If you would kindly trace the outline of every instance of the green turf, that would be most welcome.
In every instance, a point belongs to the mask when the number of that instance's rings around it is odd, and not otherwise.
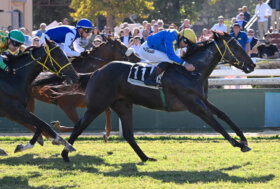
[[[25,137],[20,137],[16,142],[14,137],[0,137],[0,147],[6,150],[9,156],[4,157],[0,156],[0,189],[11,188],[11,189],[20,188],[99,188],[121,189],[132,188],[233,188],[280,188],[280,140],[278,136],[273,137],[249,138],[249,145],[253,150],[247,153],[242,153],[239,148],[234,148],[227,142],[220,137],[211,138],[191,137],[140,137],[137,141],[140,146],[148,156],[159,160],[156,162],[150,162],[142,163],[138,157],[132,149],[126,142],[115,137],[105,145],[101,138],[91,137],[84,138],[74,143],[77,151],[70,154],[71,163],[64,163],[60,155],[63,146],[53,146],[50,142],[46,142],[44,147],[37,145],[33,148],[25,152],[14,154],[13,151],[18,143],[25,143],[31,138]]]

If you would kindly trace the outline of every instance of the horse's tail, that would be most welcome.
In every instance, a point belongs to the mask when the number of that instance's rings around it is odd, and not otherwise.
[[[43,86],[51,84],[63,84],[61,83],[65,80],[59,77],[54,74],[51,74],[45,77],[41,77],[37,78],[36,79],[32,84],[33,87],[39,86]]]

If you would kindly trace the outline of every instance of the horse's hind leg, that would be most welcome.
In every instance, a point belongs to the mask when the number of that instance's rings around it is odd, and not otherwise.
[[[8,155],[1,147],[0,150],[0,156],[7,156]]]
[[[224,121],[230,126],[232,130],[234,130],[238,137],[239,136],[241,140],[242,141],[240,142],[247,146],[248,146],[248,143],[246,138],[243,133],[240,129],[226,114],[227,113],[225,113],[220,110],[215,106],[213,104],[206,100],[205,103],[210,110],[215,114],[217,115],[217,117]]]
[[[30,141],[24,146],[21,144],[17,145],[16,149],[15,149],[14,153],[21,152],[28,149],[33,148],[37,140],[38,144],[39,143],[38,139],[41,135],[42,131],[40,129],[36,129],[36,131],[34,135]]]
[[[152,158],[147,157],[144,153],[140,148],[136,142],[134,137],[133,130],[133,121],[132,104],[128,102],[124,101],[118,101],[111,106],[116,113],[117,113],[121,120],[122,124],[123,136],[140,158],[143,161],[148,161],[146,160],[155,161],[157,160]]]
[[[107,142],[110,136],[110,133],[112,129],[111,122],[111,112],[110,108],[108,108],[105,110],[106,116],[106,124],[105,126],[106,134],[103,135],[104,141],[105,142]]]

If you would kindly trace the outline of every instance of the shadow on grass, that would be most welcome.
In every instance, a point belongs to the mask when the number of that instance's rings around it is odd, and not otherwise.
[[[85,172],[99,174],[103,176],[112,177],[140,177],[147,176],[165,182],[173,182],[178,184],[189,183],[196,183],[200,182],[205,183],[211,182],[228,181],[234,183],[265,183],[272,180],[276,176],[272,174],[262,176],[244,177],[232,176],[225,172],[233,170],[249,165],[251,163],[247,163],[243,165],[236,165],[229,167],[223,168],[218,170],[206,171],[161,171],[143,172],[139,172],[137,166],[145,166],[145,163],[138,163],[110,164],[106,163],[102,158],[94,156],[82,156],[78,154],[71,157],[71,163],[65,163],[58,155],[48,158],[32,157],[35,156],[31,154],[27,154],[20,157],[14,157],[10,158],[0,159],[0,164],[4,164],[13,166],[22,165],[36,165],[40,168],[50,170],[48,169],[67,170],[69,171],[74,170],[80,170],[81,172]],[[100,165],[109,166],[111,167],[120,168],[120,169],[116,171],[106,172],[101,172],[95,167]],[[70,174],[72,175],[77,173],[74,172],[64,172],[63,176]],[[27,180],[21,179],[24,185],[28,184]],[[13,179],[17,180],[16,177]],[[1,185],[1,179],[0,182]]]
[[[0,179],[0,188],[7,189],[23,188],[34,189],[42,189],[49,188],[49,187],[44,185],[42,186],[37,187],[31,186],[29,184],[29,178],[31,178],[40,176],[42,175],[37,172],[33,172],[29,174],[31,175],[25,176],[6,176]],[[71,186],[65,185],[67,186],[55,187],[58,189],[72,188]]]

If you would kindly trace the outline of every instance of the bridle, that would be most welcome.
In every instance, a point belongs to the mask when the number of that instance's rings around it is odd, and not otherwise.
[[[57,75],[59,75],[61,71],[71,64],[70,62],[64,65],[65,66],[60,66],[54,58],[52,58],[51,53],[51,51],[60,47],[57,45],[51,49],[47,46],[44,47],[44,51],[45,51],[47,55],[44,61],[42,62],[38,61],[42,59],[42,57],[37,58],[37,59],[33,56],[31,51],[30,50],[30,55],[33,60],[31,63],[35,62],[41,65],[43,71],[46,70]],[[46,64],[48,59],[49,59],[51,67],[49,68]],[[55,63],[58,66],[59,70],[55,67]]]
[[[227,42],[224,38],[223,40],[223,43],[225,47],[224,53],[222,53],[221,49],[215,40],[214,39],[214,43],[217,49],[221,56],[221,58],[219,62],[220,62],[224,60],[226,62],[231,62],[225,58],[225,55],[227,51],[228,51],[235,60],[236,61],[231,64],[239,67],[242,69],[244,66],[244,64],[243,64],[239,61],[231,50],[229,46],[227,45],[235,38],[231,37]]]
[[[133,52],[133,50],[132,50],[129,48],[128,47],[124,53],[123,49],[125,48],[118,49],[120,48],[116,48],[117,52],[121,57],[122,60],[128,60],[128,58]],[[115,45],[108,41],[109,44],[113,49]]]

